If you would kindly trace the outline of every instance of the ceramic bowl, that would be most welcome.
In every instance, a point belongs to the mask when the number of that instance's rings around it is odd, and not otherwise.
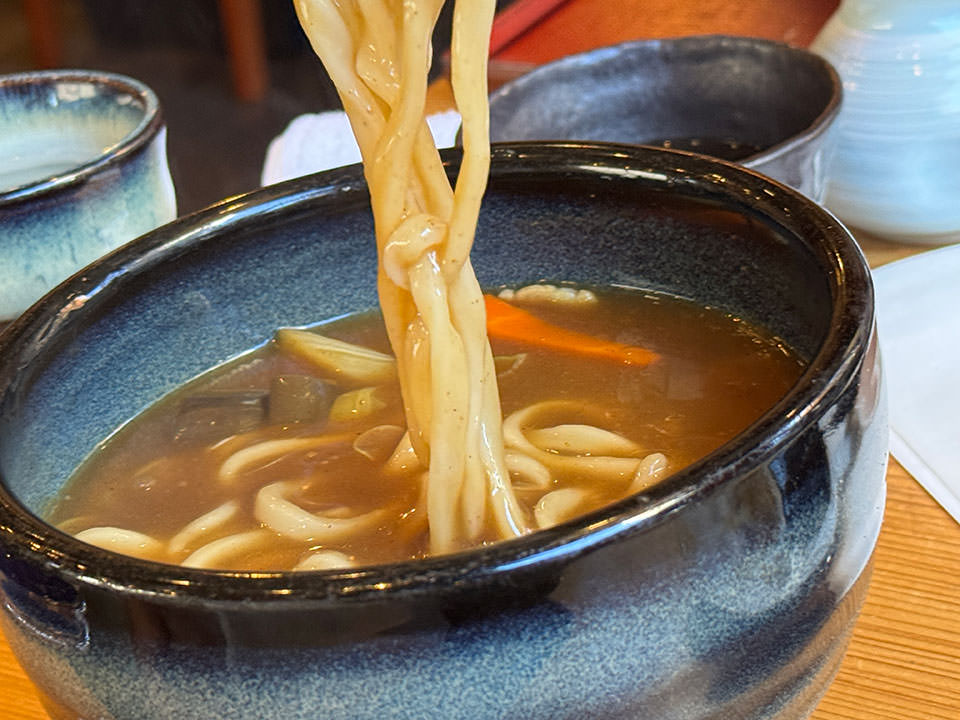
[[[867,587],[871,557],[882,517],[887,432],[868,269],[849,235],[830,215],[798,193],[746,170],[705,157],[636,146],[523,144],[496,148],[473,258],[482,285],[520,284],[544,278],[645,287],[691,297],[768,327],[810,362],[786,396],[737,438],[648,491],[545,531],[460,554],[349,571],[240,573],[187,569],[131,559],[77,541],[46,525],[37,515],[87,453],[117,425],[197,373],[263,341],[279,326],[302,324],[376,305],[373,229],[362,172],[356,165],[265,188],[162,227],[90,266],[31,308],[0,336],[0,566],[3,631],[55,718],[522,718],[797,719],[809,713],[836,670]],[[453,172],[459,156],[445,155]]]
[[[491,136],[494,141],[543,140],[607,141],[659,145],[703,153],[735,161],[788,184],[818,201],[823,197],[825,176],[832,152],[832,126],[841,105],[842,89],[838,75],[827,61],[807,51],[759,38],[723,36],[695,36],[678,38],[635,41],[570,56],[542,66],[497,89],[490,97]]]
[[[137,80],[119,75],[85,70],[58,70],[0,76],[0,306],[0,322],[12,319],[60,282],[101,255],[176,216],[174,191],[166,160],[166,130],[155,93]]]

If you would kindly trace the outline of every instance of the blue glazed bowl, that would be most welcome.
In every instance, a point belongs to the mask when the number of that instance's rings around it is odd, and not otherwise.
[[[186,569],[130,559],[80,542],[46,525],[37,515],[93,446],[126,419],[197,373],[264,340],[280,325],[301,324],[375,305],[375,251],[366,189],[358,166],[265,188],[164,226],[107,256],[49,294],[0,335],[0,624],[54,718],[520,718],[797,719],[809,714],[837,668],[868,585],[870,561],[882,518],[887,433],[869,272],[851,237],[829,214],[804,197],[749,171],[700,156],[645,147],[531,144],[496,147],[473,259],[482,284],[522,283],[543,278],[647,287],[693,297],[769,327],[810,361],[788,395],[736,439],[650,490],[546,531],[461,554],[347,571],[238,573]]]
[[[176,217],[174,191],[166,160],[166,131],[155,93],[143,84],[125,76],[85,70],[58,70],[0,76],[0,322],[11,319],[74,272],[123,243]]]
[[[714,35],[635,41],[569,56],[540,67],[498,88],[490,97],[491,137],[496,141],[551,140],[602,141],[659,145],[694,151],[735,161],[788,184],[818,201],[824,196],[826,175],[835,144],[832,129],[841,105],[842,85],[836,70],[825,60],[812,52],[760,38]]]

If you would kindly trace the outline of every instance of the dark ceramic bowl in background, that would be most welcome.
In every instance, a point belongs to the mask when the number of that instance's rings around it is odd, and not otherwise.
[[[839,111],[843,86],[830,63],[812,52],[763,39],[727,36],[693,36],[678,38],[636,41],[569,56],[538,68],[500,87],[490,96],[491,138],[495,141],[553,140],[602,141],[668,146],[733,160],[785,183],[818,201],[823,198],[826,167],[834,148],[829,130]]]
[[[786,397],[737,438],[648,491],[546,531],[461,554],[359,570],[293,573],[236,573],[187,569],[131,559],[81,543],[48,526],[36,516],[93,446],[124,420],[194,375],[267,339],[278,326],[303,324],[375,305],[375,252],[368,201],[359,166],[337,170],[266,188],[162,227],[92,265],[47,296],[0,335],[0,566],[3,632],[55,718],[516,718],[801,719],[811,711],[837,669],[868,585],[870,560],[882,517],[887,434],[869,272],[851,237],[832,217],[802,195],[748,171],[700,156],[632,146],[531,144],[497,147],[473,257],[482,285],[517,284],[543,279],[646,287],[692,297],[768,327],[810,361],[807,370]]]

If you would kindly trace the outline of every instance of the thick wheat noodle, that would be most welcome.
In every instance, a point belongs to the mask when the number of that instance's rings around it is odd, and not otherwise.
[[[464,152],[456,188],[451,190],[424,117],[432,31],[443,1],[388,4],[375,0],[297,0],[299,18],[339,92],[361,150],[373,207],[380,260],[378,287],[386,327],[396,355],[411,444],[428,467],[427,506],[431,552],[446,552],[475,542],[489,520],[501,538],[526,532],[528,523],[515,498],[504,463],[500,412],[492,356],[486,337],[482,295],[468,258],[489,167],[486,72],[487,41],[496,3],[489,0],[457,3],[454,9],[451,72],[456,102],[463,118]],[[423,238],[424,231],[443,238]]]
[[[240,510],[239,504],[234,500],[229,500],[195,519],[189,523],[170,539],[167,546],[168,552],[175,555],[184,552],[200,538],[205,535],[220,528],[237,515]]]
[[[504,420],[503,427],[504,435],[509,449],[529,456],[537,460],[554,473],[571,473],[581,476],[588,476],[598,480],[618,482],[631,480],[646,460],[637,452],[636,456],[576,454],[565,455],[538,446],[527,437],[527,431],[538,426],[539,416],[551,417],[558,412],[566,411],[572,414],[584,414],[590,409],[579,403],[564,401],[546,401],[528,406],[513,413]],[[598,438],[608,434],[604,430],[587,425],[565,426],[568,431],[580,427],[580,439],[573,442],[581,448],[593,446]],[[632,444],[624,438],[620,438],[623,445]],[[617,443],[616,452],[622,451],[621,443]]]
[[[576,514],[578,509],[583,504],[588,494],[583,488],[563,488],[546,493],[540,498],[534,509],[534,515],[539,527],[546,528],[560,523]]]
[[[487,66],[489,29],[492,24],[495,7],[494,1],[477,2],[469,1],[455,3],[451,53],[451,82],[455,100],[462,118],[462,137],[464,156],[455,191],[455,200],[450,223],[450,236],[444,251],[444,263],[451,276],[468,260],[490,164],[489,149],[489,114],[487,96]],[[475,281],[473,271],[468,274]]]
[[[518,491],[523,490],[535,491],[542,493],[549,489],[552,478],[549,470],[541,462],[522,452],[508,451],[505,456],[507,466],[513,477],[517,477],[519,481],[515,486]]]
[[[303,542],[314,542],[323,544],[340,541],[354,534],[376,526],[388,513],[382,508],[357,515],[339,517],[329,513],[325,515],[310,513],[286,498],[295,492],[298,484],[293,481],[278,481],[260,489],[255,499],[254,512],[257,520],[277,533]]]
[[[231,558],[269,547],[271,543],[275,542],[276,535],[268,530],[258,528],[241,532],[216,539],[202,546],[193,552],[181,562],[182,566],[197,568],[210,568],[225,567]]]
[[[253,466],[262,465],[281,459],[290,453],[308,450],[317,450],[347,443],[354,440],[354,435],[347,433],[335,435],[325,435],[308,437],[286,438],[263,441],[236,451],[226,459],[217,472],[220,483],[229,484],[240,474]]]
[[[135,557],[150,559],[156,559],[163,554],[163,544],[146,534],[126,529],[109,526],[96,526],[76,533],[75,537],[80,540],[99,547]]]
[[[293,569],[298,571],[303,570],[325,570],[347,568],[355,566],[355,561],[345,554],[337,551],[327,550],[321,550],[310,554],[300,559]]]

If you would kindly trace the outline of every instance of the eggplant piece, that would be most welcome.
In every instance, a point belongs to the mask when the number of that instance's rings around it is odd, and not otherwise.
[[[268,392],[264,390],[212,390],[188,396],[182,399],[174,420],[173,437],[175,442],[193,444],[211,444],[230,436],[255,429],[265,422]]]
[[[330,384],[320,379],[307,375],[288,374],[277,376],[272,380],[268,403],[268,419],[271,424],[289,424],[303,422],[315,422],[325,419],[329,413],[330,407],[333,401],[334,391]]]

